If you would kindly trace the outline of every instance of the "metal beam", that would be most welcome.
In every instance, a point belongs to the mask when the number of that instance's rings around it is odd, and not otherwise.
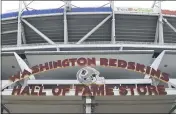
[[[167,20],[168,19],[163,18],[163,19],[170,28],[175,32],[176,32],[176,28],[171,25]]]
[[[72,6],[71,1],[72,0],[66,1],[68,0],[64,0],[66,11],[70,11]]]
[[[3,22],[2,20],[1,24],[3,25],[10,24],[14,24],[15,22],[15,24],[19,22],[15,20],[11,20],[13,21]]]
[[[111,42],[114,43],[116,42],[115,37],[115,18],[114,5],[114,1],[110,1],[111,5],[112,13],[112,22],[111,35]]]
[[[24,71],[24,69],[32,73],[32,70],[30,68],[20,56],[15,52],[14,51],[14,55],[18,63],[21,70],[22,71]],[[35,77],[34,76],[30,76],[30,79],[35,79]]]
[[[159,32],[159,26],[158,28],[159,23],[158,25],[159,22],[157,20],[156,30],[154,43],[157,43],[158,41],[158,37],[159,35],[158,36]]]
[[[150,67],[156,70],[157,70],[164,56],[165,52],[165,51],[166,50],[162,51],[158,57],[154,60]],[[149,75],[145,75],[144,79],[145,78],[147,78],[147,79],[151,77]]]
[[[18,63],[21,70],[22,71],[26,70],[32,73],[32,71],[21,57],[15,52],[14,51],[14,55]],[[27,80],[30,79],[35,79],[34,75],[31,75],[29,78],[25,79],[23,80],[25,81],[20,81],[21,85],[26,86],[27,84]]]
[[[17,40],[17,44],[19,47],[22,43],[21,36],[21,15],[22,5],[22,1],[19,1],[19,5],[18,18],[18,27]]]
[[[17,33],[19,31],[17,30],[13,30],[9,31],[5,31],[0,34],[6,34],[13,33]]]
[[[24,27],[22,22],[21,25],[21,31],[22,29],[21,33],[22,31],[21,35],[22,33],[22,38],[23,44],[24,44],[28,43],[26,41],[25,32]]]
[[[152,7],[153,9],[156,3],[156,0],[153,2],[151,9]]]
[[[159,44],[163,44],[164,43],[163,34],[163,26],[161,21],[159,21]]]
[[[24,0],[23,3],[25,7],[25,8],[28,12],[28,7],[27,9],[28,6],[25,2]]]
[[[128,81],[125,79],[105,79],[105,83],[108,84],[145,84],[143,83],[147,84],[151,84],[152,83],[151,79],[128,79]],[[32,85],[33,84],[40,84],[38,85],[47,84],[58,84],[62,85],[67,84],[80,84],[79,81],[75,80],[28,80],[28,84]],[[2,80],[2,86],[4,86],[4,83],[7,83],[7,80]],[[171,79],[172,82],[176,81],[174,80],[176,79]]]
[[[165,52],[165,51],[166,50],[162,51],[158,57],[154,60],[150,67],[156,70],[157,70],[164,56]],[[152,78],[151,77],[152,80],[152,84],[156,86],[160,83],[160,81],[156,79]],[[149,79],[150,77],[149,75],[145,75],[144,79],[145,77],[145,79]]]
[[[112,14],[111,14],[107,17],[96,26],[82,38],[75,44],[80,44],[81,43],[85,40],[93,33],[100,27],[109,19],[112,17]]]
[[[163,32],[163,24],[162,20],[163,16],[162,15],[161,5],[161,1],[157,1],[159,2],[159,44],[163,44],[164,43]]]
[[[10,113],[9,109],[5,106],[6,105],[1,103],[1,114],[5,113],[4,112],[4,109],[9,115]]]
[[[170,109],[169,114],[173,113],[176,113],[176,108],[176,104]],[[175,112],[174,112],[174,111],[175,111]]]
[[[68,42],[68,33],[67,24],[67,20],[66,11],[64,11],[64,43],[67,44]]]
[[[41,32],[31,24],[27,21],[24,19],[21,20],[34,31],[39,35],[45,40],[49,43],[53,45],[56,44],[54,42]]]
[[[67,9],[68,5],[67,7],[68,3],[67,2],[69,1],[64,1],[65,5],[64,10],[64,43],[67,44],[68,42],[68,35],[67,22]]]
[[[165,44],[161,45],[153,44],[129,44],[119,43],[117,44],[78,44],[80,45],[74,44],[63,44],[47,45],[36,45],[38,46],[34,45],[23,46],[15,47],[17,46],[11,47],[13,46],[9,47],[3,47],[2,46],[1,51],[5,52],[6,51],[14,51],[29,50],[40,49],[44,49],[49,48],[47,49],[54,48],[90,48],[95,47],[93,48],[100,47],[98,48],[113,47],[111,48],[115,47],[119,47],[132,48],[130,47],[135,48],[144,48],[159,49],[172,50],[176,50],[176,45],[172,44]]]

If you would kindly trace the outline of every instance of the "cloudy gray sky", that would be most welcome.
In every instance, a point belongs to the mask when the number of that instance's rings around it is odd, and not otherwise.
[[[150,8],[152,6],[153,2],[154,1],[115,1],[115,6],[118,7],[128,7],[145,8]],[[37,9],[43,9],[54,8],[58,8],[63,5],[63,2],[59,1],[36,1],[32,2],[29,6],[30,8]],[[99,7],[109,2],[107,1],[72,1],[72,4],[79,7]],[[18,1],[2,1],[2,13],[10,12],[13,11],[17,11],[18,7],[19,7],[18,3],[20,2]],[[176,1],[163,1],[162,4],[162,9],[176,10]],[[26,4],[30,3],[30,1],[26,1],[25,0]],[[24,9],[24,4],[23,7]]]

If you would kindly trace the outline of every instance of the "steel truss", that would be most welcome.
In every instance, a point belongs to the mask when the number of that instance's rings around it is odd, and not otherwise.
[[[1,33],[4,34],[15,32],[17,32],[17,47],[21,46],[22,44],[26,44],[26,40],[25,35],[23,24],[25,24],[28,26],[39,35],[46,41],[50,44],[54,45],[57,44],[48,37],[33,25],[31,24],[20,15],[23,13],[24,9],[22,9],[22,3],[24,3],[25,7],[27,7],[25,3],[25,2],[20,1],[19,4],[18,22],[18,30],[8,31]],[[154,43],[159,44],[164,44],[163,29],[163,25],[164,21],[175,33],[176,31],[176,30],[174,26],[172,25],[164,18],[163,17],[161,10],[161,1],[154,1],[152,8],[158,9],[157,10],[159,14],[156,29],[155,38]],[[109,3],[111,7],[112,11],[112,14],[110,15],[101,22],[96,26],[89,32],[76,43],[76,44],[80,44],[86,40],[91,35],[100,27],[108,20],[111,18],[112,22],[111,29],[111,44],[115,44],[116,43],[115,24],[115,16],[114,5],[114,1],[110,1]],[[71,4],[71,1],[63,1],[64,3],[64,14],[63,12],[64,20],[64,44],[68,44],[68,33],[67,16],[67,12],[69,13],[68,11],[72,9],[70,8],[74,5]],[[59,47],[57,49],[59,52]],[[45,47],[44,45],[43,47]]]

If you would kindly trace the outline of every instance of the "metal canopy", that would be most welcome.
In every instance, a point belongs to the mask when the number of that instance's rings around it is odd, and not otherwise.
[[[175,97],[175,95],[168,95],[166,96],[95,96],[91,103],[93,107],[92,113],[169,113],[169,111],[171,107],[174,103]],[[3,102],[8,108],[11,113],[84,113],[84,109],[83,108],[85,103],[83,98],[79,96],[55,96],[57,97],[49,96],[44,96],[40,97],[36,96],[9,96],[8,95],[1,97],[3,98]]]
[[[169,111],[168,111],[174,102],[175,98],[175,95],[171,95],[167,96],[129,96],[111,97],[107,96],[99,97],[98,96],[94,98],[94,103],[98,104],[96,105],[94,111],[95,109],[94,113],[131,113],[129,114],[134,113],[169,113]]]
[[[3,102],[6,106],[9,109],[10,113],[83,113],[83,106],[84,102],[82,99],[82,97],[75,96],[67,97],[63,96],[59,97],[55,96],[56,97],[50,96],[48,97],[44,96],[40,97],[36,96],[14,96],[11,95],[7,96],[2,96],[3,100]]]

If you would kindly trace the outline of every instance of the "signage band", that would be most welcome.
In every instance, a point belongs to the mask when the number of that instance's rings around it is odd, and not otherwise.
[[[84,85],[80,84],[82,85],[74,85],[74,88],[73,85],[60,85],[56,86],[49,90],[53,93],[50,95],[57,96],[64,96],[71,92],[72,90],[72,96],[115,96],[114,89],[119,93],[119,95],[125,96],[128,95],[133,95],[137,94],[135,93],[136,91],[138,95],[167,95],[167,91],[166,93],[165,88],[163,85],[153,86],[140,86],[134,87],[136,86],[121,85],[121,86],[117,84],[118,85],[112,84],[99,85],[93,84],[88,86]],[[15,86],[12,92],[12,95],[20,95],[37,96],[47,96],[45,91],[44,90],[44,86],[37,86],[33,85],[32,87],[28,86],[27,86],[23,88],[17,86],[16,88]]]
[[[55,69],[62,68],[78,66],[96,66],[109,67],[120,68],[132,71],[141,73],[147,75],[148,75],[151,77],[158,79],[163,82],[168,83],[169,79],[169,74],[168,74],[164,72],[159,71],[161,70],[156,70],[153,68],[149,66],[145,66],[144,64],[141,64],[133,62],[128,62],[124,60],[120,59],[116,59],[110,58],[111,59],[105,58],[99,58],[97,61],[97,59],[93,57],[94,58],[86,58],[83,57],[79,58],[73,58],[61,60],[47,62],[43,64],[36,65],[31,68],[31,72],[28,71],[24,69],[25,70],[9,77],[10,82],[16,82],[23,79],[30,77],[32,75],[38,74],[42,72],[44,72]]]

